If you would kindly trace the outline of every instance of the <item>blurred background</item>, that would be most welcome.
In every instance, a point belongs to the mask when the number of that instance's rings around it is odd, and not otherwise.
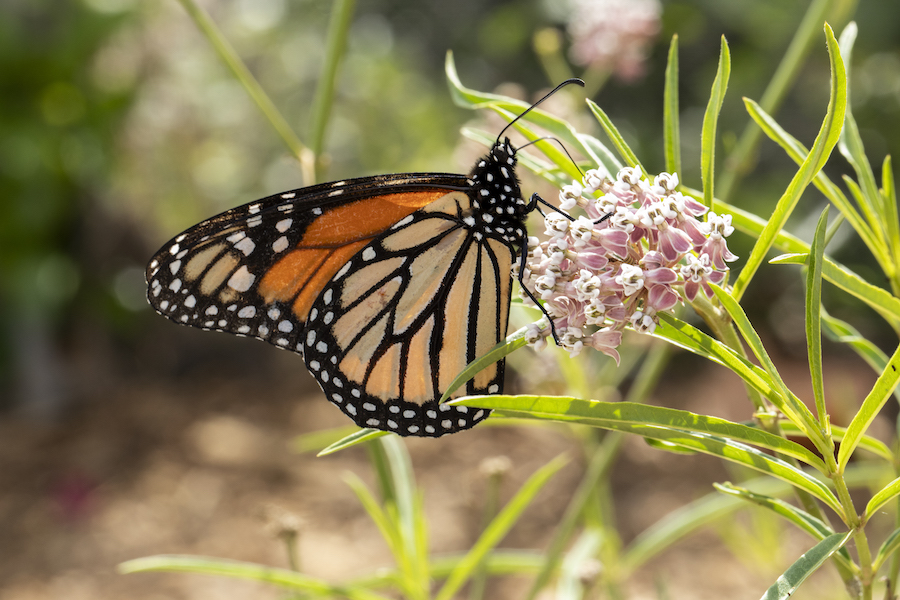
[[[322,399],[298,357],[255,342],[173,326],[147,307],[143,271],[152,253],[174,234],[212,214],[302,184],[297,163],[177,0],[3,0],[0,16],[0,599],[199,598],[276,597],[271,589],[194,576],[116,575],[117,562],[154,553],[198,553],[285,566],[284,549],[264,531],[266,506],[276,505],[306,520],[299,548],[308,573],[338,579],[386,564],[385,549],[338,473],[349,468],[368,478],[365,454],[357,450],[324,460],[290,450],[293,435],[346,424],[336,409]],[[452,105],[442,69],[446,50],[452,50],[464,85],[532,100],[569,74],[585,75],[591,95],[610,116],[651,171],[662,170],[662,94],[667,51],[672,34],[679,34],[683,181],[699,189],[699,133],[724,34],[732,47],[732,76],[720,123],[720,158],[727,155],[748,123],[741,97],[760,98],[810,3],[773,0],[615,1],[357,0],[326,138],[322,180],[401,171],[467,171],[479,148],[459,135],[460,127],[482,118]],[[302,139],[310,135],[310,107],[322,64],[331,3],[323,0],[215,0],[202,3]],[[477,469],[482,459],[502,453],[513,458],[508,492],[571,442],[563,431],[530,427],[481,427],[448,439],[412,441],[409,445],[426,500],[435,552],[465,549],[477,535],[484,478]],[[900,3],[834,1],[828,19],[838,34],[852,17],[860,27],[851,67],[853,109],[872,163],[900,152]],[[631,439],[617,470],[620,528],[625,539],[729,475],[715,460],[673,458]],[[804,390],[803,286],[796,269],[769,267],[745,297],[745,308],[791,379],[791,363]],[[759,590],[796,555],[749,557],[721,553],[730,538],[720,529],[660,557],[636,594],[663,578],[674,591],[691,583],[683,565],[720,560],[710,597],[746,586]],[[741,420],[751,415],[737,379],[680,355],[672,362],[671,384],[656,402]],[[820,36],[775,118],[808,146],[822,121],[828,98],[828,56]],[[751,173],[731,190],[730,202],[766,217],[796,168],[774,144],[762,142]],[[537,549],[545,543],[579,474],[577,464],[565,470],[506,544]],[[840,347],[827,346],[829,382],[855,399],[872,384],[867,367]],[[895,343],[873,313],[825,287],[827,306],[888,349]],[[509,375],[510,391],[534,391],[537,380],[552,391],[556,362],[528,350],[512,358],[537,376]],[[884,281],[859,242],[849,234],[828,248],[849,267],[880,285]],[[813,189],[805,195],[792,231],[807,240],[824,202]],[[552,109],[603,138],[583,109],[560,103]],[[849,168],[836,152],[826,169],[835,181]],[[736,255],[747,256],[751,241],[736,234],[730,244]],[[700,381],[718,386],[715,396],[696,393]],[[509,582],[496,597],[516,597],[516,582]],[[548,190],[526,177],[525,189]],[[634,352],[641,353],[646,340],[633,339]]]

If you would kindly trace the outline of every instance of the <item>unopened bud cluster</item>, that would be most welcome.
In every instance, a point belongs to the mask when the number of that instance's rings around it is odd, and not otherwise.
[[[728,270],[726,263],[738,259],[727,248],[726,239],[733,231],[730,215],[717,215],[695,200],[678,192],[677,174],[660,173],[650,184],[639,168],[625,167],[612,181],[593,170],[588,171],[582,180],[563,187],[560,193],[560,209],[569,212],[578,205],[584,214],[575,218],[553,211],[545,217],[546,241],[530,237],[523,281],[552,318],[561,345],[574,356],[585,347],[592,347],[619,360],[618,348],[626,324],[640,332],[652,332],[658,323],[658,312],[672,309],[682,296],[692,301],[701,290],[709,299],[714,295],[708,283],[722,284]],[[539,348],[546,344],[551,328],[544,319],[529,326],[528,341]],[[525,293],[520,293],[527,305],[532,303]]]

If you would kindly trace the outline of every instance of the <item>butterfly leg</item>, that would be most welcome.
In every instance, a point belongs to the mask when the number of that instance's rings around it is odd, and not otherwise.
[[[541,311],[548,319],[550,325],[553,338],[557,345],[561,345],[558,335],[553,319],[541,302],[533,294],[526,285],[524,281],[524,275],[526,267],[528,251],[528,239],[527,232],[523,232],[519,243],[521,255],[517,277],[520,287],[529,298]],[[514,253],[513,260],[516,258]]]

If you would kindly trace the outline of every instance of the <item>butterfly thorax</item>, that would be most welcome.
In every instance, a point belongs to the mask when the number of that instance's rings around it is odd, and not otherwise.
[[[507,139],[496,143],[487,155],[478,161],[468,177],[469,184],[472,188],[473,214],[465,219],[470,227],[490,237],[499,237],[509,244],[521,243],[525,235],[524,223],[528,212],[528,207],[522,196],[515,170],[516,161],[515,152]]]

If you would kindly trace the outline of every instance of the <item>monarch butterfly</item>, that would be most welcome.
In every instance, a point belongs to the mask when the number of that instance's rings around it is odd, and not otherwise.
[[[487,352],[505,337],[510,303],[511,269],[517,249],[527,247],[526,215],[536,207],[537,197],[524,201],[515,169],[517,151],[502,134],[469,174],[413,173],[374,176],[327,183],[277,194],[227,211],[195,225],[166,243],[151,260],[146,271],[149,301],[156,311],[177,323],[257,338],[299,354],[327,397],[358,425],[408,435],[436,437],[469,428],[486,418],[491,411],[438,404],[443,392],[468,363]],[[499,361],[479,373],[451,396],[500,393],[503,389],[504,361]],[[569,79],[519,115],[517,120],[563,86],[582,81]]]

